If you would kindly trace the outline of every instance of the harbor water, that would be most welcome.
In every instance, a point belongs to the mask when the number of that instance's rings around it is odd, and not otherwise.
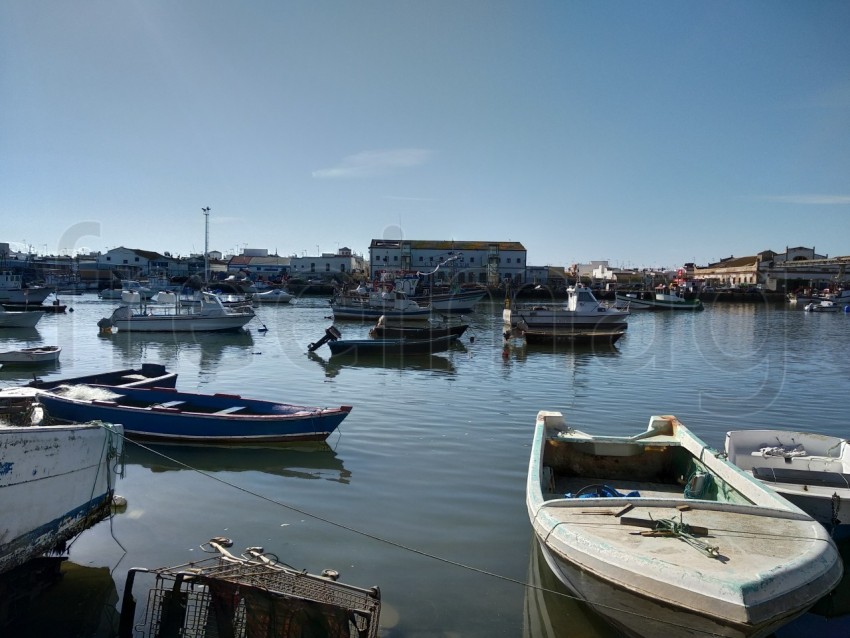
[[[249,449],[127,445],[126,469],[115,490],[129,501],[126,508],[82,534],[68,549],[69,563],[104,574],[111,591],[106,617],[115,617],[129,568],[175,565],[203,557],[200,544],[220,535],[234,540],[233,551],[260,545],[288,564],[317,574],[327,567],[339,571],[344,582],[363,587],[379,586],[382,594],[381,635],[387,638],[529,636],[607,637],[617,634],[566,594],[539,558],[525,505],[525,482],[535,416],[539,410],[561,410],[569,424],[594,433],[630,435],[644,430],[651,415],[673,414],[711,446],[722,450],[726,430],[756,428],[797,429],[847,437],[849,313],[812,313],[773,303],[715,303],[696,313],[632,313],[626,335],[612,347],[528,347],[519,339],[504,344],[500,303],[486,301],[464,319],[471,325],[459,344],[447,352],[398,360],[332,359],[326,345],[308,355],[307,345],[318,340],[333,322],[327,297],[303,297],[288,305],[258,307],[246,334],[99,334],[97,322],[116,306],[89,294],[61,298],[69,312],[44,316],[35,330],[0,330],[0,350],[43,344],[63,347],[59,363],[52,368],[0,369],[0,386],[17,385],[37,371],[42,377],[74,376],[156,362],[178,373],[179,390],[217,392],[316,406],[352,405],[353,411],[326,443]],[[336,322],[345,338],[365,337],[368,324]],[[841,619],[810,619],[825,638]],[[110,635],[109,621],[98,624],[92,635]]]

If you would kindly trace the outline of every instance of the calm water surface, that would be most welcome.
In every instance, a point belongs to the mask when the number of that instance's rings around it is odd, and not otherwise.
[[[728,429],[778,427],[847,436],[846,400],[850,392],[847,355],[850,315],[816,314],[764,304],[711,305],[700,314],[633,313],[627,333],[614,347],[580,350],[527,347],[519,340],[503,348],[500,304],[482,304],[468,319],[472,327],[451,352],[399,361],[331,360],[327,346],[308,356],[306,345],[319,339],[332,322],[326,298],[303,298],[291,306],[259,307],[246,335],[99,335],[96,323],[116,306],[85,294],[62,299],[74,312],[45,316],[34,331],[0,330],[0,349],[43,343],[62,345],[61,363],[43,375],[71,376],[159,361],[179,373],[178,389],[226,393],[312,405],[354,405],[354,410],[326,445],[260,449],[204,449],[176,446],[156,448],[167,457],[129,445],[126,473],[116,489],[130,501],[126,511],[84,533],[70,548],[70,560],[80,566],[108,568],[120,596],[130,567],[176,565],[201,556],[198,545],[217,535],[233,538],[235,550],[260,544],[293,566],[315,572],[334,567],[346,582],[383,591],[382,636],[612,636],[606,626],[567,598],[525,587],[526,583],[562,591],[540,565],[525,505],[525,482],[534,417],[540,409],[562,411],[571,425],[597,433],[631,435],[643,430],[652,414],[674,414],[713,447],[721,448]],[[337,322],[345,338],[365,336],[369,326],[353,322]],[[0,369],[0,384],[14,384],[31,372],[17,372]]]

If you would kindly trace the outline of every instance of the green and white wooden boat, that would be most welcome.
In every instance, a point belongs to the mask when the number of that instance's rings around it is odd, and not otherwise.
[[[807,514],[734,465],[695,436],[673,416],[651,416],[646,430],[632,437],[596,436],[568,427],[561,413],[541,411],[537,417],[527,480],[527,509],[537,538],[549,566],[560,581],[626,635],[763,637],[800,615],[838,584],[844,570],[837,548],[824,528]]]

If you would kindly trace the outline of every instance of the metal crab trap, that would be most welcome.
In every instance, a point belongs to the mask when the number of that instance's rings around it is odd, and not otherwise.
[[[134,568],[129,571],[122,599],[119,638],[285,638],[307,636],[326,636],[330,638],[377,638],[381,603],[379,587],[364,589],[337,582],[338,573],[327,569],[320,576],[297,570],[280,562],[261,548],[248,548],[242,556],[235,556],[226,550],[232,543],[226,539],[214,539],[201,547],[215,556],[177,566],[154,569]],[[132,590],[139,576],[153,580],[144,609],[139,609]]]

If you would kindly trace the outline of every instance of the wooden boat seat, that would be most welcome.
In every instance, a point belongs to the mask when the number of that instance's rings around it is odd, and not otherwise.
[[[219,415],[224,415],[236,413],[245,409],[245,406],[233,406],[215,412],[212,414]]]
[[[801,485],[806,485],[841,488],[850,488],[850,475],[836,472],[827,472],[815,470],[806,470],[768,467],[754,467],[752,471],[755,478],[767,482],[777,482]]]
[[[185,401],[177,400],[174,401],[164,402],[158,405],[157,407],[172,408],[177,408],[185,404]]]

